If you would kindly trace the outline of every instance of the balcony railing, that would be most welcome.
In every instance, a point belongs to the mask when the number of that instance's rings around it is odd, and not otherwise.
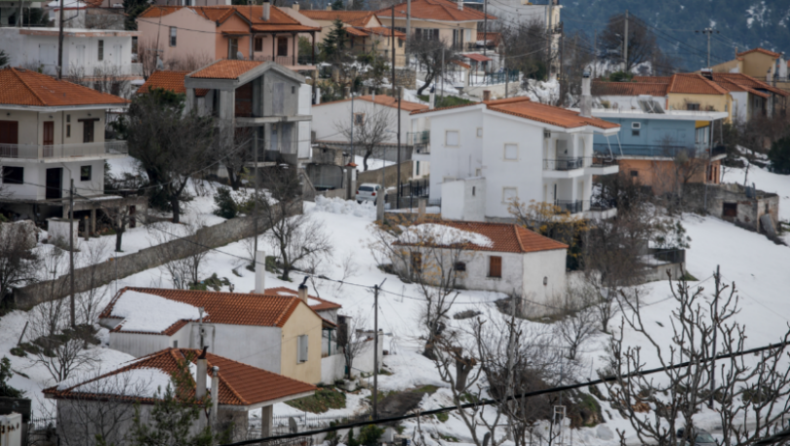
[[[602,156],[587,158],[588,161],[587,164],[590,167],[602,167],[613,166],[618,164],[616,158],[612,157]]]
[[[255,55],[253,60],[267,62],[272,61],[284,66],[294,66],[300,64],[302,59],[297,58],[296,64],[293,56],[282,56],[260,55]]]
[[[681,154],[694,158],[707,158],[709,151],[707,147],[680,146],[668,145],[655,146],[649,145],[621,144],[622,145],[601,143],[597,143],[593,145],[595,152],[609,155],[611,149],[611,153],[614,157],[623,156],[636,156],[653,157],[674,158]],[[713,155],[719,154],[716,151],[723,153],[723,149],[718,146],[713,149]]]
[[[128,154],[127,144],[126,141],[107,141],[92,143],[43,145],[35,144],[0,144],[0,158],[25,159],[79,158],[80,157],[91,157],[107,155],[124,155]]]
[[[584,158],[580,157],[572,157],[574,158],[552,159],[543,159],[543,170],[560,171],[567,171],[577,169],[584,167]]]
[[[414,145],[414,152],[418,154],[430,154],[430,131],[422,131],[420,132],[407,132],[407,145]]]
[[[579,213],[584,210],[584,201],[580,200],[556,200],[554,204],[555,208],[559,213],[563,212],[567,212],[571,214]]]

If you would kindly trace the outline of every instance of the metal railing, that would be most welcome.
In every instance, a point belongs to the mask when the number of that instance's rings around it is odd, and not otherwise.
[[[583,212],[584,208],[584,201],[580,200],[555,200],[554,205],[558,213],[565,212],[572,214]]]
[[[267,62],[272,61],[284,66],[293,66],[300,63],[298,58],[295,65],[293,56],[282,56],[260,55],[255,55],[253,60]]]
[[[407,144],[414,146],[414,153],[421,154],[430,154],[430,131],[423,131],[419,132],[407,132]]]
[[[543,170],[558,171],[565,171],[577,169],[584,167],[584,158],[580,157],[571,157],[573,158],[553,159],[543,159]]]
[[[519,74],[516,70],[515,72],[508,72],[486,73],[483,76],[475,75],[470,76],[470,85],[487,85],[502,84],[506,82],[519,82]]]
[[[40,431],[49,428],[54,428],[56,425],[57,419],[53,417],[51,418],[31,418],[28,423],[28,431],[33,432]]]
[[[107,155],[126,155],[128,152],[126,141],[107,141],[101,142],[75,144],[56,144],[52,145],[32,144],[0,144],[0,158],[25,159],[74,158]]]
[[[613,157],[603,156],[597,156],[599,157],[585,158],[589,161],[585,164],[590,167],[601,167],[614,166],[618,164],[617,159]]]
[[[616,157],[619,156],[634,156],[655,157],[674,158],[681,154],[694,158],[708,157],[708,151],[707,147],[703,148],[686,146],[676,146],[672,145],[664,146],[639,145],[631,144],[616,144],[594,143],[594,152],[609,154],[611,149],[611,154]],[[714,154],[719,150],[724,150],[717,147],[714,148]]]

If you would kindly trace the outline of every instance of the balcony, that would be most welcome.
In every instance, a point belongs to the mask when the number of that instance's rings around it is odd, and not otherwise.
[[[564,213],[575,214],[583,212],[584,208],[584,201],[580,200],[556,200],[554,203],[556,213]]]
[[[559,179],[572,178],[580,176],[584,173],[584,158],[580,157],[568,157],[570,158],[554,159],[543,159],[543,176],[546,178],[552,178]]]
[[[107,141],[92,143],[43,145],[35,144],[0,144],[0,158],[28,160],[48,160],[78,158],[92,157],[99,158],[108,158],[116,156],[124,156],[128,154],[127,144],[126,141]]]
[[[594,146],[594,152],[601,154],[610,154],[616,157],[634,157],[674,159],[679,155],[684,154],[692,158],[708,158],[710,150],[706,147],[698,146],[654,145],[616,144],[596,143]],[[721,145],[713,148],[713,152],[712,156],[720,156],[724,154],[724,149]]]
[[[585,170],[589,175],[607,175],[619,173],[619,166],[616,158],[601,156],[596,156],[598,157],[589,158]]]
[[[413,154],[426,155],[430,155],[430,131],[422,131],[420,132],[407,132],[407,140],[406,144],[414,147]]]

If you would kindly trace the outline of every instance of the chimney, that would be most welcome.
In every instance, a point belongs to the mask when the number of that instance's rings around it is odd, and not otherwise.
[[[484,102],[492,100],[491,99],[491,91],[489,90],[484,90],[483,93],[483,100]]]
[[[265,290],[265,269],[266,260],[264,251],[256,251],[255,260],[255,294],[264,294]]]
[[[294,4],[293,2],[292,8],[293,10],[298,11],[300,10],[300,7],[298,3],[296,1]]]
[[[203,347],[203,351],[197,360],[196,383],[196,388],[195,395],[198,400],[202,399],[206,394],[207,366],[206,351],[207,347]]]
[[[299,286],[298,291],[299,298],[306,304],[309,306],[308,301],[308,288],[304,283]]]
[[[457,6],[458,10],[464,11],[463,10],[463,0],[458,0],[457,2]]]
[[[211,392],[211,397],[212,403],[210,415],[210,426],[216,426],[218,415],[219,386],[219,367],[213,365],[212,369]]]
[[[435,91],[434,93],[433,91],[429,93],[429,109],[434,109],[435,107]]]
[[[583,73],[582,86],[582,92],[580,110],[580,115],[583,117],[591,117],[592,102],[591,91],[591,77],[590,73],[589,68],[586,68]]]
[[[267,1],[263,3],[263,12],[262,19],[266,21],[269,21],[270,17],[270,10],[271,4]]]

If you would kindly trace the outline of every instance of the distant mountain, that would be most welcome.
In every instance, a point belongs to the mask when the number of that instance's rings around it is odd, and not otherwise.
[[[695,70],[706,66],[707,39],[705,35],[693,31],[710,27],[721,32],[711,36],[711,65],[734,59],[735,50],[742,51],[759,46],[777,52],[785,51],[790,58],[790,1],[785,0],[582,0],[561,1],[562,17],[566,32],[584,31],[589,37],[588,43],[592,47],[594,31],[600,32],[606,25],[610,16],[626,10],[652,27],[663,50],[674,58],[684,69]],[[533,3],[545,3],[545,1],[537,1]]]

